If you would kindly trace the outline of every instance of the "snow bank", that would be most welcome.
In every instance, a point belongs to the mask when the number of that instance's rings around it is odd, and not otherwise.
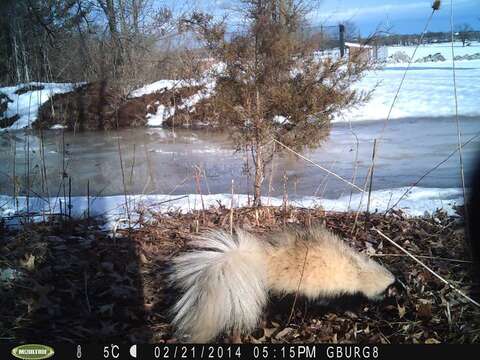
[[[447,61],[441,62],[412,63],[402,87],[401,91],[391,115],[392,119],[416,117],[445,117],[454,115],[455,107],[454,99],[451,48],[449,44],[438,44],[421,46],[416,53],[414,60],[424,58],[431,54],[440,53]],[[358,90],[368,91],[375,90],[371,99],[366,105],[338,115],[334,120],[335,122],[373,120],[384,120],[387,116],[393,100],[407,66],[407,64],[388,64],[380,70],[371,71],[354,87]],[[465,116],[479,116],[478,95],[480,91],[480,60],[456,61],[457,92],[459,109],[459,114]],[[467,47],[455,46],[455,56],[462,56],[480,52],[480,44],[477,43]],[[411,56],[415,47],[391,47],[388,52],[391,54],[397,51],[402,51]]]
[[[404,198],[399,202],[395,209],[401,209],[407,214],[413,216],[422,216],[425,212],[431,213],[441,208],[451,215],[455,214],[454,206],[463,204],[463,193],[461,188],[427,188],[415,187],[409,190],[406,186],[401,188],[372,191],[370,210],[382,212],[386,210],[392,206],[408,191]],[[366,210],[366,195],[361,201],[362,195],[359,193],[353,194],[351,201],[349,195],[336,199],[325,199],[321,200],[321,204],[325,209],[333,211],[340,211],[357,210],[360,205],[360,210]]]
[[[37,119],[38,111],[41,105],[50,99],[53,95],[65,93],[73,91],[80,84],[64,83],[48,83],[32,82],[13,86],[0,88],[0,92],[5,93],[12,102],[8,102],[8,107],[5,116],[9,118],[18,114],[19,118],[12,126],[0,130],[0,131],[22,129],[28,127]],[[17,94],[14,92],[27,87],[43,87],[43,89],[31,91],[21,94]]]
[[[184,195],[135,195],[127,196],[128,209],[132,212],[140,207],[147,207],[163,212],[177,211],[184,213],[202,209],[202,201],[206,208],[213,207],[218,207],[220,203],[228,208],[231,204],[232,198],[230,194],[215,194],[207,195],[188,194]],[[411,189],[407,196],[395,208],[402,209],[407,215],[420,216],[427,212],[431,213],[442,208],[450,214],[454,214],[453,206],[463,204],[461,189],[417,188]],[[289,201],[290,205],[307,208],[321,207],[326,210],[337,211],[366,210],[366,197],[358,193],[352,195],[351,200],[349,195],[334,199],[324,199],[312,196],[307,196]],[[114,225],[118,219],[125,218],[125,198],[124,195],[90,198],[90,216],[103,216],[106,224]],[[382,212],[395,204],[408,188],[398,188],[389,190],[380,190],[372,192],[370,210]],[[64,198],[51,198],[47,201],[37,198],[29,198],[29,212],[60,213],[61,208],[65,209]],[[0,216],[5,217],[27,212],[27,203],[25,197],[17,197],[18,208],[11,197],[2,195],[0,199]],[[72,216],[79,217],[85,215],[88,207],[87,197],[72,197],[71,210]],[[248,206],[248,195],[236,194],[234,198],[234,207],[241,207]],[[281,206],[283,199],[273,197],[269,198],[265,197],[262,200],[264,204],[275,206]],[[43,219],[39,215],[38,220]]]
[[[414,62],[427,57],[430,55],[433,55],[437,53],[441,54],[445,59],[448,62],[452,60],[451,43],[437,43],[435,44],[427,44],[419,46],[417,51],[413,60]],[[459,56],[472,55],[480,52],[480,42],[473,42],[468,46],[463,47],[461,42],[454,42],[454,50],[455,56]],[[406,53],[410,57],[412,56],[416,46],[388,46],[387,49],[389,55],[393,54],[398,51]]]

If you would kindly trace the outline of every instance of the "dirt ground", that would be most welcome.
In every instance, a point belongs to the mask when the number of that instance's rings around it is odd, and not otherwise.
[[[178,295],[166,283],[166,271],[171,257],[184,250],[194,235],[208,228],[230,228],[230,209],[219,208],[187,214],[161,214],[145,208],[134,230],[124,230],[114,233],[101,230],[100,223],[91,219],[79,221],[54,219],[40,223],[23,225],[22,230],[0,227],[0,269],[14,269],[16,276],[0,281],[0,339],[15,341],[102,342],[118,340],[133,342],[176,342],[169,321],[169,308]],[[345,343],[479,343],[480,331],[480,309],[463,298],[379,235],[373,228],[377,228],[420,259],[438,274],[469,295],[479,298],[475,290],[478,283],[473,274],[464,242],[463,221],[461,217],[451,217],[439,212],[431,216],[407,218],[396,212],[388,216],[377,214],[360,214],[355,222],[355,213],[326,213],[319,209],[235,208],[232,223],[259,234],[283,228],[292,224],[310,225],[321,223],[343,237],[351,246],[369,254],[392,271],[399,281],[397,288],[391,290],[384,300],[375,303],[364,299],[339,299],[325,306],[298,299],[292,312],[293,296],[271,301],[257,330],[243,337],[243,343],[307,343],[312,342]]]

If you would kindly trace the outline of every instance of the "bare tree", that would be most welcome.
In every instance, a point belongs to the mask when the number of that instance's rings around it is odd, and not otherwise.
[[[184,22],[194,28],[205,42],[211,56],[225,67],[218,76],[216,94],[213,100],[217,113],[226,122],[239,149],[249,149],[255,168],[254,193],[254,205],[261,205],[261,196],[266,166],[273,156],[272,140],[276,140],[297,150],[317,146],[325,135],[331,118],[336,112],[363,102],[369,95],[352,90],[351,85],[360,79],[364,70],[370,67],[366,57],[359,53],[348,59],[321,58],[316,52],[312,42],[300,35],[301,24],[305,22],[306,7],[303,1],[280,2],[275,0],[244,0],[244,14],[249,23],[243,32],[238,31],[232,36],[226,37],[226,21],[214,21],[211,16],[196,13]]]
[[[457,29],[458,38],[459,38],[462,43],[463,48],[466,44],[469,39],[470,41],[470,37],[473,31],[473,28],[468,24],[461,24]]]
[[[345,39],[348,41],[354,41],[359,42],[361,41],[361,37],[360,32],[358,28],[354,22],[349,20],[349,21],[342,22],[345,28]]]
[[[102,61],[108,64],[107,74],[126,91],[145,80],[146,73],[151,69],[151,64],[156,62],[154,55],[159,55],[155,51],[159,42],[174,33],[177,29],[172,11],[158,1],[148,0],[96,0],[97,12],[102,15],[107,25],[109,39],[104,43],[104,47],[109,50]]]
[[[0,81],[7,83],[27,82],[32,80],[55,81],[92,81],[109,79],[110,83],[126,94],[133,87],[151,80],[161,71],[164,63],[170,55],[171,37],[178,32],[175,16],[183,12],[174,13],[170,8],[170,2],[158,0],[27,0],[20,1],[3,0],[0,4]]]

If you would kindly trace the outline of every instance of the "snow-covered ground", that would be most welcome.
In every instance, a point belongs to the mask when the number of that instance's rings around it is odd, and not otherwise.
[[[442,209],[451,214],[455,213],[453,206],[463,204],[461,189],[416,188],[401,188],[390,190],[381,190],[372,192],[370,210],[385,211],[397,202],[408,190],[408,193],[395,208],[403,210],[407,216],[421,216],[426,212],[431,213],[438,209]],[[213,194],[201,196],[197,194],[187,194],[185,195],[135,195],[127,196],[128,209],[133,215],[136,209],[147,207],[163,212],[178,211],[184,213],[204,208],[217,207],[221,204],[230,209],[232,198],[231,194]],[[84,196],[71,197],[71,215],[77,217],[84,216],[90,207],[90,216],[102,217],[108,226],[112,226],[120,220],[126,218],[125,195],[91,198],[88,207],[88,198]],[[18,196],[16,203],[11,196],[0,195],[0,218],[7,218],[15,214],[24,213],[57,213],[66,206],[63,198],[52,198],[48,199],[30,198],[27,210],[27,198]],[[290,205],[307,208],[314,208],[318,207],[332,211],[365,210],[367,199],[360,192],[351,196],[347,195],[336,199],[323,199],[313,196],[307,196],[289,202]],[[248,205],[249,196],[236,193],[233,197],[233,207],[243,207]],[[283,202],[282,198],[270,197],[261,198],[265,205],[280,206]],[[44,218],[39,215],[36,219],[40,220]]]
[[[455,111],[451,47],[449,43],[423,45],[418,48],[391,115],[391,119],[414,117],[437,117],[453,115]],[[375,89],[371,100],[365,105],[336,117],[335,121],[384,120],[387,116],[399,85],[407,67],[408,63],[387,63],[384,68],[370,72],[354,87],[360,90],[368,91]],[[474,116],[480,115],[480,107],[478,101],[478,94],[480,94],[480,60],[459,60],[455,61],[456,69],[456,77],[459,115]],[[480,43],[474,43],[469,46],[464,47],[459,43],[454,43],[454,50],[455,56],[471,55],[480,53]],[[415,47],[398,46],[388,48],[388,54],[391,55],[398,51],[403,52],[412,57]],[[442,62],[414,62],[417,60],[439,52],[446,60]]]
[[[418,47],[418,49],[413,60],[414,62],[418,60],[426,57],[433,54],[438,53],[445,57],[446,61],[451,61],[452,57],[451,54],[452,50],[451,47],[451,43],[436,43],[432,44],[426,44]],[[480,53],[480,42],[473,42],[466,46],[462,46],[462,42],[454,42],[454,52],[455,56],[460,56],[469,55],[473,54]],[[387,51],[388,57],[398,51],[405,52],[408,56],[412,56],[416,46],[387,46]]]
[[[0,88],[0,92],[8,96],[8,97],[12,102],[8,102],[8,107],[5,114],[7,118],[18,114],[19,118],[11,127],[3,129],[0,128],[0,132],[3,130],[16,130],[26,128],[37,119],[38,111],[41,105],[54,95],[73,91],[77,84],[65,83],[45,83],[34,82],[8,87],[4,87]],[[30,86],[44,86],[41,90],[30,91],[20,95],[15,93],[18,90]]]

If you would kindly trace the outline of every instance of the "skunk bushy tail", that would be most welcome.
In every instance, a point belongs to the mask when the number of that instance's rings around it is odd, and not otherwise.
[[[222,231],[214,231],[208,232],[192,242],[196,249],[174,258],[171,280],[184,294],[172,308],[174,315],[173,323],[181,340],[200,343],[209,341],[225,331],[245,332],[251,330],[255,327],[267,300],[266,267],[265,251],[263,246],[254,236],[237,229],[235,236]],[[181,339],[186,334],[192,335],[189,339]]]

